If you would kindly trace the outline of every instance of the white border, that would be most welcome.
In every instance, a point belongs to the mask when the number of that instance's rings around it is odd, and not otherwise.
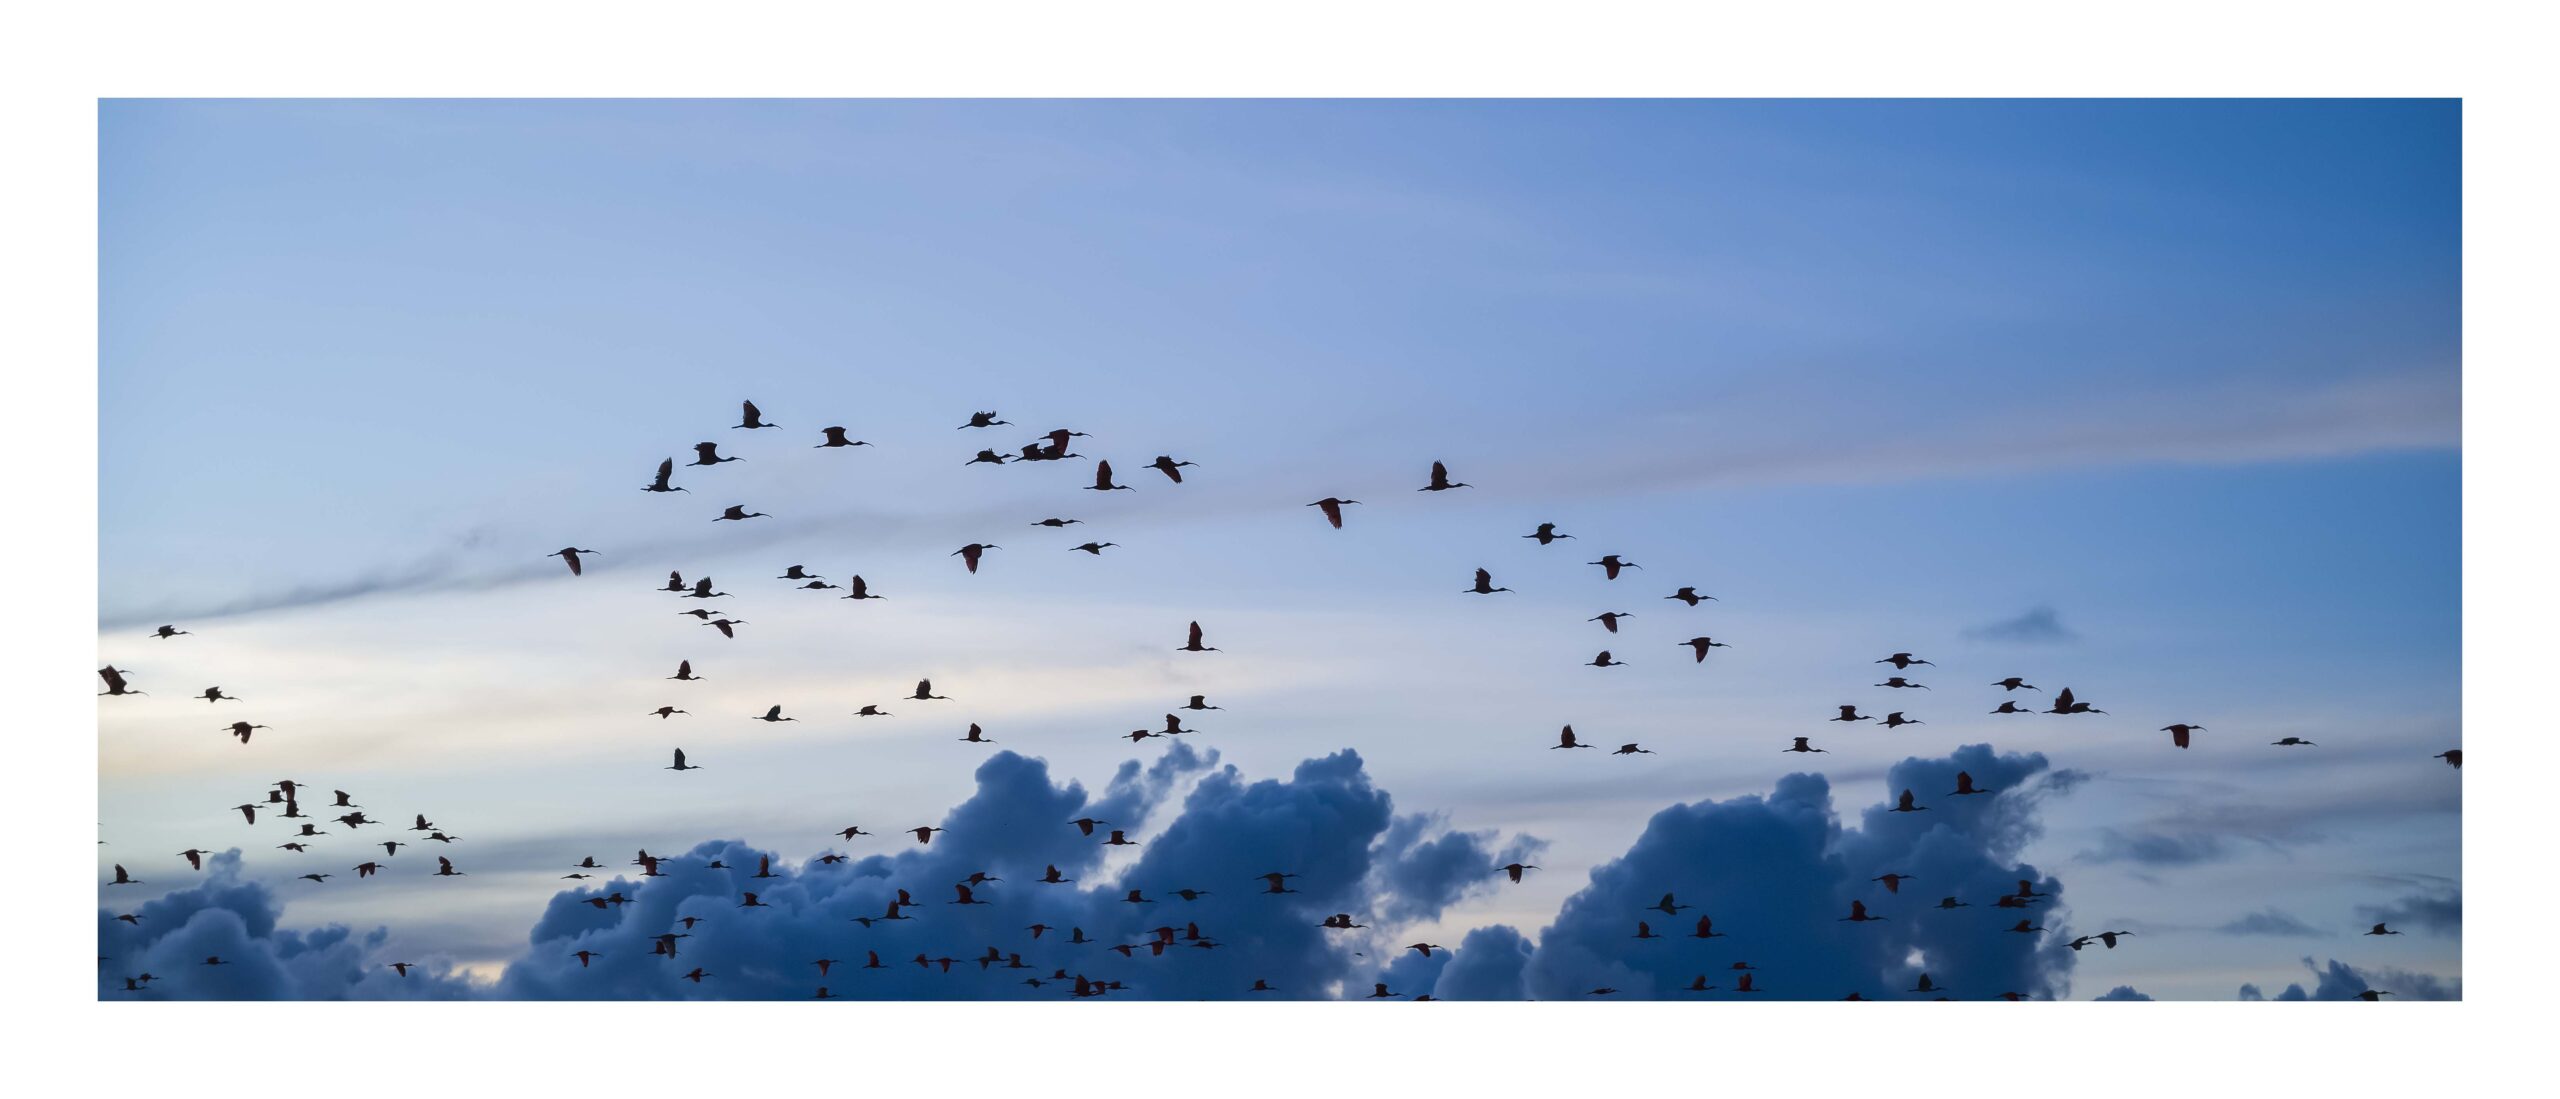
[[[2502,5],[1870,3],[1737,7],[1617,3],[970,4],[929,11],[922,5],[459,2],[406,8],[318,3],[144,3],[15,11],[5,79],[8,348],[9,518],[11,762],[12,895],[0,913],[9,955],[13,1044],[33,1071],[137,1082],[183,1072],[187,1088],[223,1094],[339,1079],[370,1094],[417,1095],[467,1081],[513,1093],[588,1086],[639,1095],[836,1079],[862,1089],[992,1089],[1011,1077],[1157,1092],[1617,1091],[1646,1085],[1964,1093],[2025,1085],[2113,1095],[2178,1082],[2207,1090],[2440,1087],[2447,1072],[2482,1080],[2538,1051],[2521,1029],[2553,966],[2528,925],[2551,907],[2533,830],[2550,800],[2524,778],[2549,774],[2549,723],[2529,718],[2550,654],[2549,353],[2532,343],[2553,243],[2548,34]],[[1605,1006],[1108,1005],[727,1005],[96,1005],[88,965],[94,764],[87,638],[95,629],[95,498],[95,418],[95,100],[102,96],[325,96],[1704,95],[2416,95],[2466,98],[2466,672],[2490,689],[2470,697],[2469,914],[2464,1005],[2050,1007],[1760,1004],[1747,1011]]]

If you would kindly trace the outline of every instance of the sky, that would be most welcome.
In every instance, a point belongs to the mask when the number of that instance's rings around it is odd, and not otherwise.
[[[1228,945],[1174,966],[1128,962],[1138,997],[1228,997],[1257,959],[1291,995],[1674,996],[1690,970],[1750,952],[1780,997],[1905,998],[1914,971],[1966,994],[2281,999],[2460,994],[2460,109],[2448,101],[1360,102],[108,101],[101,109],[100,657],[152,693],[100,700],[101,881],[121,863],[145,884],[101,887],[101,954],[255,955],[235,986],[182,981],[150,995],[807,996],[816,981],[756,967],[800,948],[862,948],[847,914],[911,888],[947,924],[889,933],[914,950],[975,952],[1014,910],[943,909],[949,880],[1051,864],[1080,879],[1033,902],[1099,933],[1125,889],[1203,888]],[[371,828],[277,851],[290,829],[231,807],[283,777],[347,791],[375,817],[424,814],[458,838],[357,881]],[[1848,901],[1985,904],[2020,878],[2049,883],[2052,933],[1834,924]],[[1629,943],[1639,911],[1677,880],[1735,941]],[[701,954],[736,976],[669,980],[645,938],[678,913],[719,909]],[[893,982],[834,981],[835,996],[1048,996],[907,965]],[[1272,859],[1311,877],[1286,905],[1358,912],[1372,928],[1329,936],[1295,907],[1250,906]],[[1091,461],[987,467],[1054,426],[1134,491],[1087,494]],[[1992,716],[2006,676],[2075,691],[2107,715]],[[676,614],[675,568],[734,596],[716,602],[744,621],[733,641]],[[723,860],[730,874],[609,883],[630,850]],[[1135,819],[1129,851],[1040,831],[1104,803]],[[1986,807],[1915,787],[1934,813],[1882,814],[1905,784],[2005,775]],[[1204,692],[1221,709],[1168,742],[1114,740]],[[754,854],[772,856],[783,910],[735,912]],[[701,439],[746,459],[637,490]],[[853,604],[772,579],[790,564],[887,597]],[[1891,730],[1825,721],[1842,703],[1927,723]],[[1931,691],[1892,691],[1875,659],[1902,650]],[[984,821],[919,849],[895,832],[929,822]],[[1571,723],[1588,740],[1654,752],[1548,752]],[[2060,946],[2064,931],[2134,930],[2120,948]],[[570,940],[616,943],[587,986]],[[1177,486],[1143,465],[1160,453],[1198,462]],[[1417,494],[1436,459],[1471,487]],[[1613,582],[1587,563],[1605,552],[1642,564]],[[1308,501],[1361,499],[1332,531]],[[951,702],[894,702],[921,676]],[[1219,653],[1175,653],[1199,620]],[[1695,609],[1662,598],[1682,584],[1719,597]],[[732,429],[752,399],[779,430]],[[817,450],[829,424],[873,445]],[[120,962],[101,967],[101,996],[123,995]]]

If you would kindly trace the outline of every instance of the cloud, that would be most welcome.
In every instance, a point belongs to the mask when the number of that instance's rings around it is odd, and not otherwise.
[[[2207,832],[2176,833],[2143,829],[2128,830],[2108,828],[2101,831],[2097,847],[2082,851],[2077,857],[2084,861],[2101,864],[2128,862],[2149,866],[2185,866],[2222,860],[2232,855],[2232,847],[2223,837]]]
[[[2327,937],[2330,933],[2310,925],[2283,911],[2270,907],[2238,918],[2219,926],[2216,930],[2226,935],[2253,936]]]
[[[1394,813],[1391,797],[1371,784],[1359,755],[1347,750],[1301,763],[1288,780],[1250,780],[1179,741],[1151,766],[1125,765],[1099,799],[1050,779],[1045,761],[999,751],[978,768],[976,794],[949,813],[933,843],[835,865],[776,866],[770,879],[751,877],[764,853],[735,842],[710,841],[667,863],[661,879],[622,879],[557,895],[498,991],[525,998],[805,999],[823,984],[836,996],[879,999],[1055,999],[1067,994],[1058,972],[1124,982],[1120,995],[1135,999],[1242,999],[1256,980],[1268,982],[1275,998],[1328,998],[1372,978],[1428,984],[1446,959],[1388,962],[1389,977],[1375,977],[1395,933],[1492,884],[1497,851],[1489,834],[1442,831],[1432,818]],[[1067,824],[1091,814],[1140,839],[1133,859],[1115,866],[1111,848]],[[678,944],[679,960],[651,956],[652,939],[688,915],[702,918]],[[918,902],[909,919],[863,927],[853,919],[881,915],[901,888]],[[1000,879],[975,891],[987,905],[956,905],[954,885],[978,871]],[[1197,779],[1161,830],[1146,831],[1183,778]],[[1290,873],[1288,894],[1270,895],[1258,874]],[[1338,932],[1321,925],[1334,912],[1349,912],[1362,929]],[[1144,947],[1170,927],[1177,945],[1160,953]],[[819,979],[815,959],[840,958],[847,964]],[[630,903],[599,908],[586,902],[618,892]],[[700,985],[677,978],[697,965],[712,975]],[[1051,865],[1071,884],[1041,884]],[[579,949],[598,953],[590,967],[571,956]],[[767,907],[739,908],[749,890]],[[1181,888],[1203,891],[1193,902],[1174,895]],[[885,969],[861,968],[875,952]],[[1193,947],[1192,929],[1215,947]],[[1148,903],[1124,900],[1136,888]]]
[[[2306,991],[2300,983],[2291,984],[2275,997],[2266,997],[2255,983],[2241,985],[2236,998],[2243,1001],[2344,1001],[2357,999],[2367,989],[2391,992],[2390,999],[2446,1001],[2461,1000],[2461,981],[2393,967],[2365,969],[2330,959],[2323,965],[2306,956],[2300,959],[2302,966],[2313,974],[2314,986]]]
[[[302,932],[277,927],[280,905],[264,885],[241,878],[241,853],[236,847],[208,858],[202,883],[167,893],[126,912],[99,909],[100,999],[205,1000],[461,999],[483,992],[440,959],[392,957],[384,951],[389,933],[380,927],[360,934],[339,924]],[[422,963],[404,978],[388,966],[396,960]],[[126,981],[151,976],[134,992]],[[140,917],[135,924],[116,919],[125,913]],[[205,965],[209,957],[220,957],[224,965]]]
[[[2358,912],[2369,921],[2394,924],[2394,930],[2416,929],[2438,936],[2459,936],[2462,920],[2462,894],[2459,887],[2407,895],[2388,904],[2358,906]]]
[[[2035,835],[2047,763],[2042,755],[1996,755],[1988,745],[1972,745],[1939,759],[1908,758],[1890,769],[1880,794],[1889,800],[1865,809],[1856,828],[1845,828],[1834,815],[1829,781],[1813,773],[1785,775],[1770,794],[1672,806],[1656,814],[1626,855],[1598,866],[1524,955],[1501,939],[1468,937],[1440,981],[1453,999],[1518,992],[1537,999],[1584,998],[1593,987],[1612,986],[1628,999],[1675,998],[1697,976],[1730,990],[1735,961],[1751,962],[1761,995],[1775,999],[1835,999],[1854,991],[1870,998],[1902,998],[1924,972],[1948,995],[1986,997],[2014,991],[2046,999],[2066,993],[2073,959],[2062,934],[2061,883],[2015,858]],[[1999,909],[1993,903],[2024,879],[2045,897],[2028,910]],[[1994,794],[1977,798],[1950,797],[1959,769]],[[1889,799],[1907,787],[1918,795],[1927,812],[1891,813]],[[1648,911],[1666,892],[1697,908],[1672,915]],[[1842,922],[1853,900],[1865,902],[1883,922]],[[1888,871],[1913,877],[1893,894],[1871,879]],[[1698,915],[1711,916],[1718,940],[1690,938]],[[2010,935],[2004,929],[2022,915],[2049,931]],[[1971,907],[1940,911],[1942,896],[1955,896]],[[1636,939],[1640,919],[1663,940]]]
[[[2079,635],[2062,624],[2055,609],[2049,606],[2039,606],[2012,618],[1972,627],[1964,631],[1964,636],[1974,639],[2023,644],[2056,644],[2078,641]]]
[[[2152,1001],[2154,997],[2140,992],[2129,985],[2119,985],[2093,999],[2100,1001]]]
[[[1099,793],[1051,777],[1046,761],[999,750],[976,769],[974,793],[945,815],[934,841],[833,864],[788,861],[736,840],[708,840],[663,860],[661,877],[620,876],[557,893],[533,918],[522,949],[493,986],[472,984],[435,959],[389,958],[386,932],[279,930],[277,903],[262,885],[240,879],[237,851],[214,858],[203,884],[146,903],[138,929],[101,911],[102,995],[119,995],[126,968],[157,973],[149,998],[805,999],[823,985],[834,997],[893,1000],[1062,998],[1059,974],[1123,982],[1113,995],[1134,999],[1237,999],[1262,979],[1279,999],[1359,998],[1374,983],[1438,999],[1577,999],[1605,984],[1627,999],[1684,997],[1694,975],[1730,990],[1733,961],[1751,962],[1764,999],[1905,998],[1923,972],[1951,997],[2067,996],[2072,963],[2061,882],[2017,858],[2039,834],[2042,802],[2077,783],[2037,754],[1997,754],[1986,744],[1897,763],[1853,822],[1835,813],[1829,780],[1802,772],[1781,778],[1770,793],[1663,808],[1623,856],[1601,865],[1535,938],[1507,925],[1480,926],[1427,956],[1405,948],[1413,933],[1473,897],[1506,887],[1494,866],[1536,856],[1540,840],[1450,829],[1432,813],[1400,813],[1349,749],[1301,762],[1286,779],[1253,780],[1184,740],[1149,762],[1126,761]],[[1112,848],[1068,823],[1098,816],[1139,842]],[[2024,879],[2043,897],[2026,910],[1995,906]],[[899,921],[856,922],[883,915],[902,889],[916,902]],[[1694,907],[1675,917],[1647,911],[1667,891]],[[1891,798],[1908,787],[1927,811],[1890,813]],[[1884,920],[1859,925],[1839,920],[1855,899]],[[1717,940],[1688,938],[1698,914],[1713,915]],[[1992,794],[1953,797],[1959,769]],[[962,906],[955,885],[981,872],[989,880]],[[674,960],[651,952],[661,934],[681,934]],[[1259,874],[1285,872],[1290,893],[1268,894]],[[383,967],[394,959],[428,963],[403,980]],[[1886,871],[1911,876],[1897,894],[1871,880]],[[2048,931],[2020,936],[2005,929],[2022,915]],[[1322,927],[1333,913],[1349,913],[1358,929]],[[1640,918],[1664,940],[1633,939]],[[196,967],[210,953],[235,964]],[[2420,978],[2391,974],[2418,994]],[[1939,910],[1942,895],[1969,907]]]

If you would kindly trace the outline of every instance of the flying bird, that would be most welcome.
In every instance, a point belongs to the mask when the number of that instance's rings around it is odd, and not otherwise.
[[[1579,742],[1571,725],[1563,726],[1558,744],[1550,746],[1550,750],[1584,748],[1596,748],[1597,746]]]
[[[907,697],[913,700],[948,700],[949,696],[933,695],[929,679],[920,679],[913,694]]]
[[[1957,796],[1981,794],[1991,792],[1976,787],[1972,776],[1966,771],[1960,771],[1956,777],[1956,789],[1951,792],[1950,796]]]
[[[1540,868],[1532,864],[1523,864],[1515,862],[1503,866],[1497,867],[1497,871],[1507,874],[1511,882],[1516,884],[1522,881],[1524,871]]]
[[[973,412],[968,422],[959,426],[963,429],[974,428],[983,428],[1002,425],[1009,425],[1009,422],[998,418],[998,413],[993,411]]]
[[[1828,750],[1811,747],[1809,743],[1810,738],[1803,736],[1793,737],[1792,746],[1781,751],[1792,753],[1820,753]]]
[[[723,513],[711,521],[742,521],[757,517],[769,517],[767,513],[757,512],[747,512],[744,505],[731,505],[725,509]]]
[[[1193,466],[1197,464],[1189,461],[1177,461],[1169,455],[1159,455],[1149,466],[1160,471],[1176,484],[1181,483],[1183,479],[1180,468]]]
[[[644,491],[659,493],[689,491],[683,488],[670,485],[674,465],[672,458],[662,460],[658,467],[655,476],[649,485],[644,486]]]
[[[1694,607],[1702,601],[1717,601],[1717,597],[1698,594],[1694,586],[1683,586],[1673,594],[1663,598],[1682,601],[1689,606]]]
[[[1894,808],[1888,811],[1900,813],[1907,812],[1927,811],[1927,807],[1916,805],[1914,792],[1906,788],[1900,795]]]
[[[1492,594],[1498,592],[1508,592],[1512,590],[1507,587],[1492,587],[1492,576],[1488,570],[1478,567],[1474,573],[1474,585],[1469,589],[1465,589],[1466,592],[1477,594]]]
[[[119,696],[129,694],[141,694],[146,693],[130,688],[122,672],[110,664],[100,669],[99,673],[107,689],[101,696]]]
[[[1451,489],[1471,486],[1462,482],[1451,482],[1445,464],[1436,460],[1431,467],[1430,483],[1418,491],[1445,491]]]
[[[1114,483],[1110,464],[1106,459],[1097,463],[1095,484],[1087,486],[1087,490],[1104,491],[1127,490],[1134,491],[1133,487]]]
[[[705,441],[695,444],[697,459],[689,465],[700,466],[709,466],[742,460],[736,457],[720,457],[717,452],[718,443]]]
[[[763,715],[751,717],[751,720],[758,720],[770,723],[777,722],[794,721],[798,719],[781,716],[781,706],[777,704],[770,707]]]
[[[1557,540],[1573,539],[1573,535],[1558,533],[1555,529],[1557,524],[1550,522],[1541,522],[1534,532],[1520,537],[1537,540],[1543,547]]]
[[[568,547],[547,555],[562,557],[573,576],[583,575],[582,555],[599,553],[596,550]]]
[[[2040,689],[2031,684],[2026,684],[2021,677],[2012,676],[1996,682],[1990,685],[1998,686],[2012,692],[2019,689],[2036,690]]]
[[[665,769],[681,771],[696,769],[702,769],[697,766],[688,765],[685,752],[679,748],[673,751],[673,765]]]
[[[1606,579],[1612,580],[1617,579],[1622,569],[1642,567],[1632,562],[1624,561],[1616,554],[1610,554],[1597,561],[1587,563],[1603,567]]]
[[[1873,662],[1891,664],[1898,670],[1906,670],[1910,667],[1916,665],[1935,666],[1929,661],[1916,658],[1910,653],[1906,652],[1898,652],[1887,657]]]
[[[184,636],[191,635],[191,631],[178,630],[172,625],[161,625],[152,633],[148,636],[160,639],[165,639],[177,636]]]
[[[1100,556],[1103,549],[1117,546],[1117,542],[1089,542],[1068,548],[1072,551],[1082,551],[1095,556]]]
[[[735,635],[733,627],[737,625],[749,624],[742,620],[732,620],[724,617],[702,623],[718,629],[724,637],[734,639]]]
[[[972,543],[965,545],[947,556],[961,556],[968,571],[973,574],[978,570],[978,566],[984,551],[1002,547],[990,544]]]
[[[1358,500],[1328,497],[1304,506],[1320,508],[1323,515],[1334,529],[1342,529],[1342,506],[1361,504]]]
[[[1616,660],[1609,650],[1601,650],[1593,661],[1587,662],[1587,666],[1604,667],[1602,668],[1625,666],[1626,662]]]
[[[777,428],[781,426],[763,421],[760,411],[752,401],[742,401],[742,420],[740,424],[733,425],[732,429],[749,429]]]
[[[2177,723],[2159,730],[2171,733],[2174,746],[2179,749],[2189,749],[2192,732],[2206,730],[2203,726],[2184,723]]]
[[[1692,648],[1694,655],[1694,663],[1703,663],[1712,647],[1732,647],[1725,643],[1714,641],[1711,637],[1701,636],[1678,643]]]
[[[2288,736],[2276,742],[2269,742],[2274,746],[2316,746],[2316,743],[2304,739],[2297,736]]]
[[[847,439],[847,428],[840,426],[831,426],[821,429],[826,441],[811,448],[835,448],[872,445],[867,442]]]

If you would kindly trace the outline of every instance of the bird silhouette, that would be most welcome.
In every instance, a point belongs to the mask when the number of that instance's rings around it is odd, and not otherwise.
[[[2403,933],[2388,928],[2386,923],[2377,923],[2364,935],[2372,936],[2398,935]]]
[[[1792,738],[1792,746],[1781,751],[1788,753],[1822,753],[1828,750],[1811,747],[1809,743],[1810,737],[1799,736]]]
[[[1653,754],[1650,750],[1641,748],[1635,743],[1626,743],[1610,754],[1617,755],[1644,754]]]
[[[667,678],[680,681],[694,681],[701,678],[693,675],[689,660],[681,660],[676,674]]]
[[[1184,480],[1179,469],[1197,465],[1189,461],[1177,461],[1169,455],[1159,455],[1149,466],[1160,471],[1173,482],[1179,484]]]
[[[770,723],[792,721],[796,721],[796,718],[785,717],[781,715],[781,706],[777,704],[772,706],[762,715],[750,718]]]
[[[2021,689],[2036,690],[2041,690],[2031,684],[2025,684],[2022,678],[2013,676],[1993,683],[1992,685],[2001,687],[2008,691],[2013,691]]]
[[[873,445],[867,442],[847,439],[847,428],[840,426],[829,426],[821,429],[825,439],[821,444],[817,444],[811,448],[835,448]]]
[[[1998,708],[1988,713],[1995,714],[2024,714],[2036,712],[2031,710],[2021,708],[2013,701],[2003,701]]]
[[[434,876],[464,876],[463,872],[455,870],[449,858],[442,856],[437,856],[439,867]]]
[[[1101,491],[1134,490],[1131,486],[1114,484],[1110,463],[1106,460],[1097,462],[1095,484],[1086,486],[1088,490]]]
[[[1206,647],[1202,646],[1203,636],[1202,628],[1197,621],[1193,621],[1189,624],[1186,645],[1177,647],[1177,651],[1199,652],[1214,651],[1221,651],[1215,647]]]
[[[696,769],[702,769],[698,766],[688,765],[684,751],[679,748],[673,751],[673,765],[665,769],[681,771]]]
[[[1525,864],[1514,862],[1496,868],[1498,872],[1506,874],[1512,883],[1516,884],[1522,882],[1525,871],[1541,868],[1533,864]]]
[[[153,638],[164,639],[180,636],[186,636],[191,635],[191,631],[179,630],[172,625],[160,625],[149,636]]]
[[[2191,732],[2204,731],[2205,727],[2186,723],[2177,723],[2158,730],[2172,733],[2172,744],[2179,749],[2189,749],[2191,738]]]
[[[1436,461],[1432,464],[1429,482],[1418,491],[1430,491],[1435,492],[1472,486],[1462,482],[1452,482],[1449,478],[1448,472],[1444,463]]]
[[[1618,623],[1620,619],[1634,616],[1623,612],[1606,612],[1585,621],[1593,621],[1600,622],[1606,631],[1613,634],[1619,632]]]
[[[2316,746],[2316,743],[2304,739],[2297,736],[2288,736],[2276,742],[2269,742],[2274,746]]]
[[[992,464],[1000,466],[1008,461],[1009,457],[992,449],[981,449],[976,455],[963,464]]]
[[[1855,705],[1843,705],[1838,707],[1839,712],[1837,716],[1827,720],[1842,722],[1853,722],[1875,720],[1872,716],[1857,715]]]
[[[1086,817],[1069,822],[1078,827],[1082,835],[1088,837],[1094,835],[1096,826],[1109,824],[1109,821]]]
[[[1881,921],[1886,918],[1869,914],[1863,902],[1852,900],[1850,914],[1835,922],[1872,922]]]
[[[1926,723],[1915,719],[1908,719],[1903,716],[1903,712],[1890,712],[1882,721],[1882,728],[1894,728],[1906,725]]]
[[[1888,811],[1900,813],[1907,812],[1927,811],[1927,807],[1915,805],[1914,791],[1905,788],[1901,793],[1894,808]]]
[[[881,596],[871,593],[864,578],[858,574],[849,578],[846,588],[848,594],[841,598],[858,600],[884,598]]]
[[[582,555],[599,553],[597,550],[567,547],[548,555],[562,558],[573,576],[583,574]]]
[[[2453,749],[2438,754],[2432,757],[2444,760],[2448,765],[2458,770],[2462,765],[2462,751],[2458,749]]]
[[[983,552],[1002,547],[990,544],[970,543],[953,552],[950,556],[961,556],[968,571],[973,574],[977,571]]]
[[[929,679],[920,679],[913,694],[907,697],[912,700],[948,700],[949,696],[933,695]]]
[[[1597,746],[1579,742],[1571,725],[1567,724],[1561,729],[1559,744],[1550,746],[1550,750],[1584,748],[1596,748]]]
[[[1009,424],[1009,422],[998,418],[998,413],[993,411],[973,412],[968,422],[959,426],[963,429],[974,428],[983,428]]]
[[[1117,542],[1094,542],[1090,541],[1073,547],[1069,547],[1071,551],[1082,551],[1094,556],[1100,556],[1103,549],[1117,546]]]
[[[1474,573],[1474,580],[1473,587],[1464,591],[1476,594],[1492,594],[1498,592],[1508,592],[1512,590],[1507,587],[1492,587],[1492,577],[1488,570],[1481,568],[1477,568]]]
[[[733,429],[746,429],[779,428],[781,425],[764,422],[759,409],[752,401],[742,401],[742,422],[733,426]]]
[[[1711,637],[1701,636],[1678,643],[1690,647],[1694,654],[1694,663],[1703,663],[1712,647],[1732,647],[1725,643],[1714,641]]]
[[[996,742],[983,737],[981,726],[976,723],[971,723],[965,736],[959,739],[964,742],[973,743],[982,743],[991,744]]]
[[[1956,789],[1952,791],[1949,796],[1960,796],[1980,794],[1991,792],[1976,787],[1972,776],[1966,771],[1959,771],[1956,777]]]
[[[1552,544],[1552,541],[1574,539],[1573,535],[1556,532],[1556,523],[1548,522],[1541,522],[1534,532],[1520,537],[1537,540],[1542,546]]]
[[[720,457],[717,452],[718,443],[706,441],[695,444],[697,459],[688,465],[701,466],[709,466],[743,460],[736,457]]]
[[[1902,689],[1902,688],[1929,689],[1924,685],[1908,681],[1905,677],[1896,675],[1888,678],[1888,680],[1874,686]]]
[[[2045,712],[2055,714],[2105,713],[2105,711],[2094,709],[2089,703],[2076,700],[2071,688],[2065,687],[2054,695],[2053,706]]]
[[[907,830],[914,836],[919,844],[928,844],[933,834],[948,830],[937,826],[921,826]]]
[[[1910,652],[1897,652],[1888,657],[1873,662],[1891,664],[1898,670],[1906,670],[1913,665],[1924,665],[1933,666],[1930,661],[1915,658]]]
[[[1609,650],[1602,650],[1592,661],[1587,662],[1587,666],[1604,667],[1602,668],[1624,666],[1626,662],[1615,659]]]
[[[757,512],[747,512],[744,505],[731,505],[725,509],[723,513],[711,521],[741,521],[758,517],[769,517],[767,513]]]
[[[1694,586],[1685,586],[1680,588],[1673,594],[1663,598],[1681,601],[1687,605],[1693,607],[1704,601],[1717,601],[1716,597],[1698,594]]]
[[[723,617],[702,624],[718,629],[724,637],[734,639],[735,635],[733,627],[739,625],[749,624],[742,620],[733,620]]]
[[[1667,893],[1654,905],[1648,906],[1648,910],[1657,910],[1669,915],[1675,915],[1680,911],[1690,909],[1694,905],[1675,904],[1675,893]]]
[[[1334,529],[1341,529],[1343,517],[1342,507],[1361,504],[1359,500],[1328,497],[1304,506],[1318,507],[1326,519]]]
[[[269,728],[269,726],[242,721],[233,723],[224,729],[236,737],[241,744],[248,744],[253,730]]]
[[[1899,886],[1903,881],[1913,880],[1912,876],[1893,872],[1889,872],[1869,879],[1884,884],[1889,893],[1898,893]]]
[[[1623,569],[1634,568],[1640,569],[1642,567],[1632,562],[1624,561],[1616,554],[1608,554],[1599,560],[1587,563],[1603,567],[1606,580],[1616,580]]]

